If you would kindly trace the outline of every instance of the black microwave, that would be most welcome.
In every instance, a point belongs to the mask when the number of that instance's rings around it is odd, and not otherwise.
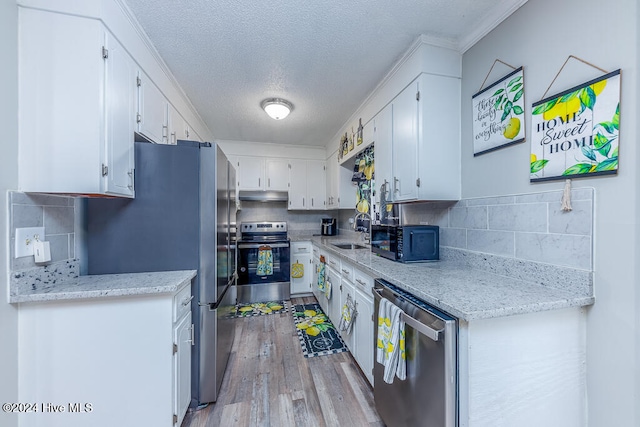
[[[371,251],[381,256],[395,261],[404,262],[409,262],[432,261],[439,260],[439,227],[431,225],[371,225]]]

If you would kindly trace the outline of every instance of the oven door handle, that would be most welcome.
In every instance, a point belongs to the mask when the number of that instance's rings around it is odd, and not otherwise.
[[[248,244],[238,243],[238,246],[237,244],[238,249],[259,249],[259,248],[264,246],[268,246],[272,248],[287,248],[291,245],[288,243],[269,243],[265,242],[263,243]]]

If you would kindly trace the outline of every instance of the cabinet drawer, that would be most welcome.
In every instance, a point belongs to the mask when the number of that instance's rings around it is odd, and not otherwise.
[[[308,242],[292,242],[290,245],[290,251],[291,255],[310,255],[312,252],[312,248],[310,243]],[[315,250],[314,253],[315,255]]]
[[[341,265],[340,259],[338,257],[330,256],[324,254],[327,265],[335,270],[336,272],[340,273],[340,269]]]
[[[350,281],[354,281],[354,266],[349,263],[343,261],[341,264],[340,271],[341,276],[346,279]]]
[[[191,288],[190,284],[188,284],[174,296],[173,303],[174,308],[173,309],[173,321],[175,322],[182,318],[186,314],[191,311],[191,303],[192,297],[191,292]]]
[[[359,289],[365,294],[372,297],[372,291],[374,280],[374,278],[366,274],[359,270],[354,268],[354,282],[355,286]]]

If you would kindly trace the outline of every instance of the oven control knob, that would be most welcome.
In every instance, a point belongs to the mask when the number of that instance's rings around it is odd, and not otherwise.
[[[246,273],[246,267],[242,267],[241,266],[240,271],[244,273],[245,271]]]

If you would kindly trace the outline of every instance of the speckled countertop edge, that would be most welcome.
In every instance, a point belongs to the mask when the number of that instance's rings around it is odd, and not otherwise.
[[[182,270],[180,271],[155,272],[80,276],[44,286],[34,290],[23,290],[18,294],[12,294],[8,297],[10,303],[40,302],[51,301],[72,300],[124,296],[173,293],[180,289],[196,275],[197,270]]]
[[[542,285],[533,281],[522,280],[472,268],[463,263],[452,261],[441,261],[426,263],[403,264],[382,258],[366,250],[344,250],[333,247],[332,243],[354,242],[352,236],[315,237],[310,233],[299,233],[290,237],[292,241],[312,241],[330,254],[338,255],[342,258],[356,264],[363,272],[376,278],[382,278],[411,293],[417,297],[458,318],[468,321],[567,308],[592,305],[595,301],[594,296],[566,289],[559,289]]]

